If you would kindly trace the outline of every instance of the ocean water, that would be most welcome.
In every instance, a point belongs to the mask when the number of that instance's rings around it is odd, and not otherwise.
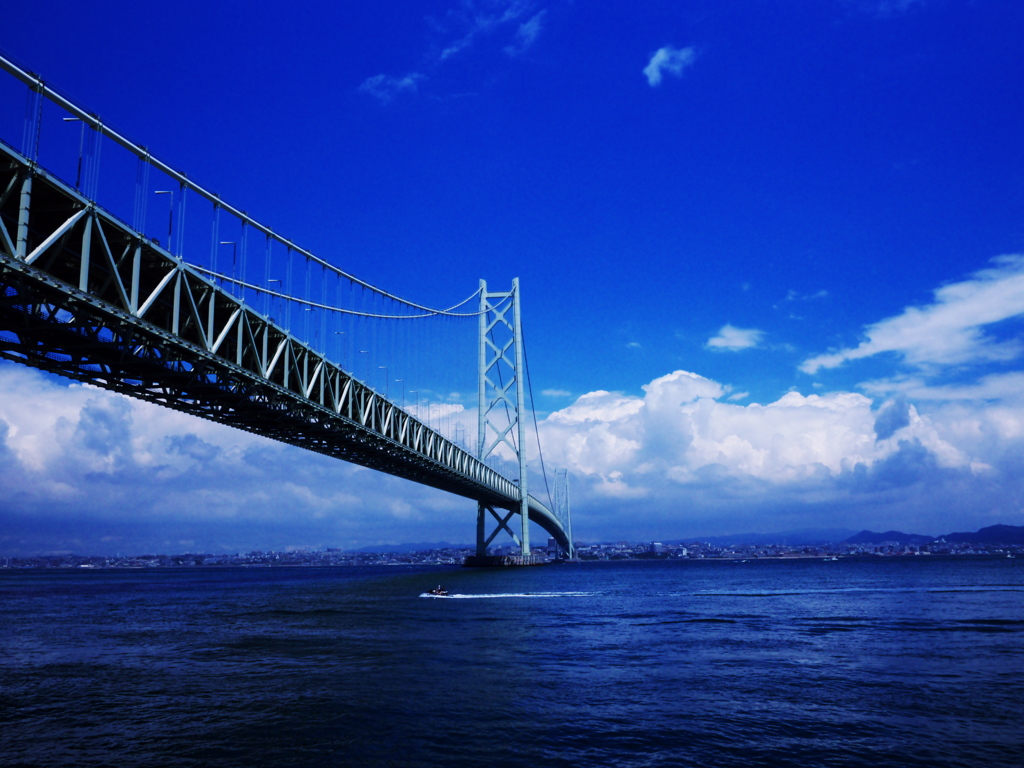
[[[0,766],[1024,766],[1024,560],[920,557],[836,561],[628,562],[482,570],[433,567],[0,571]],[[447,599],[423,595],[440,581],[451,591]]]

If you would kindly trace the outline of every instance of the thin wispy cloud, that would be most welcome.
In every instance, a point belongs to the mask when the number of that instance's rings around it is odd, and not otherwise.
[[[428,81],[438,68],[488,40],[510,57],[517,57],[533,46],[542,32],[546,9],[537,10],[536,3],[525,0],[465,0],[449,10],[440,20],[432,20],[434,39],[417,70],[401,77],[381,74],[368,78],[360,85],[359,90],[375,98],[383,104],[388,104],[400,96],[416,94],[419,84]]]
[[[1024,315],[1024,255],[1008,255],[994,259],[990,268],[979,271],[965,280],[934,290],[934,301],[928,305],[907,307],[900,315],[882,320],[864,329],[865,340],[856,346],[809,358],[799,368],[812,375],[824,368],[835,368],[851,361],[888,353],[899,355],[904,362],[920,369],[1009,361],[1019,358],[1024,352],[1024,345],[1016,338],[1002,339],[986,331],[990,326]]]
[[[544,396],[555,397],[569,397],[573,394],[570,391],[562,389],[545,389],[541,391]]]
[[[852,6],[858,11],[885,18],[905,13],[914,7],[926,4],[926,0],[846,0],[847,4]]]
[[[804,302],[818,300],[828,298],[829,294],[827,290],[823,289],[817,291],[813,293],[804,293],[790,289],[782,302]]]
[[[533,46],[542,30],[542,24],[546,11],[542,10],[526,21],[520,24],[517,30],[514,43],[505,47],[505,52],[510,56],[516,56],[520,55]]]
[[[417,89],[417,83],[425,77],[420,73],[411,73],[399,78],[381,74],[368,78],[360,85],[359,90],[377,99],[383,104],[388,104],[403,93],[415,93]]]
[[[474,2],[470,0],[449,11],[447,18],[449,22],[442,27],[453,31],[455,35],[442,50],[439,58],[443,61],[452,57],[473,45],[479,37],[489,34],[518,21],[533,10],[532,3],[515,0],[511,2],[490,2],[482,1]],[[535,16],[530,21],[537,20],[532,36],[533,40],[540,31],[539,20],[544,11]],[[516,34],[518,39],[523,25],[519,25]]]
[[[753,348],[759,345],[763,338],[763,332],[756,329],[744,329],[727,324],[721,328],[717,335],[706,341],[706,347],[711,350],[718,351],[738,351]]]
[[[1024,401],[1024,372],[1014,371],[1013,372],[988,374],[974,381],[959,383],[936,384],[918,376],[896,377],[885,379],[878,379],[862,383],[857,387],[870,394],[882,396],[895,393],[920,401],[945,401],[949,402],[962,401],[981,402],[985,401],[1002,402],[1012,401],[1019,402]]]
[[[696,53],[693,47],[678,49],[671,46],[666,46],[657,50],[652,56],[647,66],[643,69],[643,73],[646,77],[651,87],[656,87],[661,84],[665,75],[669,75],[677,78],[682,76],[683,72],[692,65],[696,57]]]

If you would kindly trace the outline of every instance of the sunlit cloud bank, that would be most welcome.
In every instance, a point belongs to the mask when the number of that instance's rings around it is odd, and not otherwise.
[[[616,525],[664,537],[734,532],[740,529],[770,531],[796,527],[860,527],[909,528],[938,533],[952,526],[976,526],[998,520],[1020,523],[1024,494],[1021,466],[1024,455],[1024,407],[983,402],[938,408],[924,413],[903,397],[877,401],[853,391],[806,395],[792,391],[773,403],[740,405],[729,402],[727,387],[696,374],[678,370],[644,385],[642,397],[601,391],[581,396],[574,404],[550,415],[541,426],[547,460],[568,467],[574,480],[574,508],[593,516],[600,528]]]
[[[726,386],[691,372],[679,371],[654,379],[635,395],[595,390],[540,421],[546,467],[569,468],[576,534],[583,540],[657,539],[739,532],[834,527],[904,528],[927,533],[976,528],[993,522],[1024,523],[1024,404],[1020,399],[942,402],[924,401],[926,412],[904,395],[874,398],[852,392],[804,395],[794,391],[769,404],[735,405]],[[58,379],[12,364],[0,364],[0,480],[5,490],[0,511],[0,549],[9,554],[46,551],[107,552],[214,552],[335,546],[350,548],[381,543],[473,541],[473,502],[157,407]]]

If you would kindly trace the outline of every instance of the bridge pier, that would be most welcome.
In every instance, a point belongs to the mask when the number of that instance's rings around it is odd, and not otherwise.
[[[550,561],[543,555],[500,555],[466,556],[463,567],[507,567],[522,566],[545,565]]]

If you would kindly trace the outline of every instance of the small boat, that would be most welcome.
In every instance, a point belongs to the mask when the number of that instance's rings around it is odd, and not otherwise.
[[[436,588],[429,590],[427,594],[435,596],[448,596],[448,590],[439,584]]]

